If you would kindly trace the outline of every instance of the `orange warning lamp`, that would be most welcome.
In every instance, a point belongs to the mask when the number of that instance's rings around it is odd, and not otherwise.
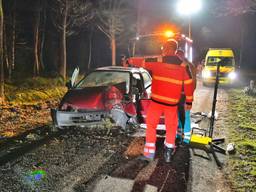
[[[174,35],[173,31],[165,31],[165,33],[164,33],[166,37],[171,38],[169,37],[174,37]]]

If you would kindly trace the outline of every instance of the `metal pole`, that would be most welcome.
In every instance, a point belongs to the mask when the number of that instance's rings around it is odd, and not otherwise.
[[[189,23],[189,38],[191,39],[192,34],[191,29],[191,16],[190,14],[188,19]]]
[[[212,138],[213,134],[214,125],[215,117],[215,113],[217,98],[217,94],[219,82],[219,78],[220,64],[221,61],[217,63],[217,67],[216,78],[214,92],[213,101],[212,108],[212,112],[210,124],[209,137]]]

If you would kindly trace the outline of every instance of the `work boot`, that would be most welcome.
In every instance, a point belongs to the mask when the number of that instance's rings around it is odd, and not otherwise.
[[[136,159],[147,162],[151,162],[154,161],[154,157],[150,157],[142,155],[140,156]]]
[[[164,158],[166,163],[170,163],[172,160],[176,150],[174,149],[176,148],[170,148],[166,147],[165,150],[164,154]]]

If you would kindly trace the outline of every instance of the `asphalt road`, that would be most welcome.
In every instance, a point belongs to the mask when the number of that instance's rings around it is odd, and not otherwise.
[[[192,148],[185,146],[180,146],[172,164],[168,165],[163,162],[163,144],[160,139],[157,147],[158,153],[155,160],[148,164],[144,164],[139,161],[131,160],[122,165],[109,175],[100,177],[88,184],[88,191],[100,192],[107,191],[152,191],[181,192],[185,191],[194,192],[208,191],[219,192],[227,192],[231,191],[228,183],[225,178],[223,171],[217,165],[212,154],[207,152],[203,149],[197,148]],[[227,109],[228,95],[227,97],[226,89],[221,88],[218,90],[217,105],[218,120],[216,121],[213,138],[226,137],[227,131],[223,125],[228,114]],[[201,81],[198,81],[198,85],[195,94],[195,100],[192,111],[195,112],[210,112],[212,108],[212,103],[214,90],[213,87],[203,87]],[[217,153],[217,157],[224,167],[226,162],[227,156]],[[201,125],[205,128],[209,128],[207,122],[203,122]],[[138,148],[138,144],[134,146],[130,144],[130,148],[134,149]],[[144,142],[138,138],[137,138],[136,142],[140,141],[140,145]],[[225,144],[221,146],[225,148]]]
[[[122,191],[133,192],[139,191],[150,192],[158,191],[163,192],[208,191],[229,192],[230,190],[221,170],[219,170],[212,156],[205,153],[205,151],[197,149],[192,150],[187,146],[181,146],[178,150],[172,164],[169,165],[163,162],[163,139],[159,139],[157,144],[158,152],[155,160],[149,163],[141,161],[135,158],[142,152],[144,140],[143,137],[135,138],[125,136],[114,129],[110,133],[105,129],[95,127],[91,129],[75,129],[50,141],[50,142],[29,152],[17,159],[0,167],[0,192],[15,191],[89,191],[100,192],[109,191],[118,192]],[[195,101],[193,107],[193,112],[201,111],[206,112],[210,111],[211,107],[213,92],[213,88],[209,87],[203,87],[199,81],[195,97]],[[225,90],[220,88],[218,98],[217,109],[219,116],[214,134],[215,137],[225,136],[227,130],[222,126],[227,114],[226,102],[228,98]],[[225,163],[226,156],[219,155],[220,162]]]
[[[196,149],[190,149],[190,157],[191,155],[190,167],[188,191],[191,192],[212,191],[217,192],[227,192],[231,191],[228,183],[225,178],[223,171],[219,169],[212,155],[213,154],[207,154],[204,150]],[[221,146],[226,149],[227,139],[227,134],[228,130],[225,129],[225,118],[229,115],[227,107],[228,100],[228,96],[226,92],[228,88],[219,87],[218,91],[216,111],[218,115],[217,121],[215,121],[213,138],[226,138],[225,143]],[[202,86],[202,81],[198,81],[197,89],[194,95],[195,97],[192,110],[194,113],[199,111],[207,113],[211,111],[212,107],[213,97],[214,91],[214,87],[206,87]],[[228,157],[228,156],[216,153],[218,158],[223,165],[223,169],[225,169],[225,163]]]

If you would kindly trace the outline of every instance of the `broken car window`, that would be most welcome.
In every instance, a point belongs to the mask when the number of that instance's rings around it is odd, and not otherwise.
[[[76,86],[77,88],[94,87],[104,86],[119,85],[123,83],[124,86],[122,87],[124,88],[126,93],[130,92],[129,91],[129,88],[130,76],[128,72],[109,71],[108,71],[96,71],[91,73],[87,76]]]

